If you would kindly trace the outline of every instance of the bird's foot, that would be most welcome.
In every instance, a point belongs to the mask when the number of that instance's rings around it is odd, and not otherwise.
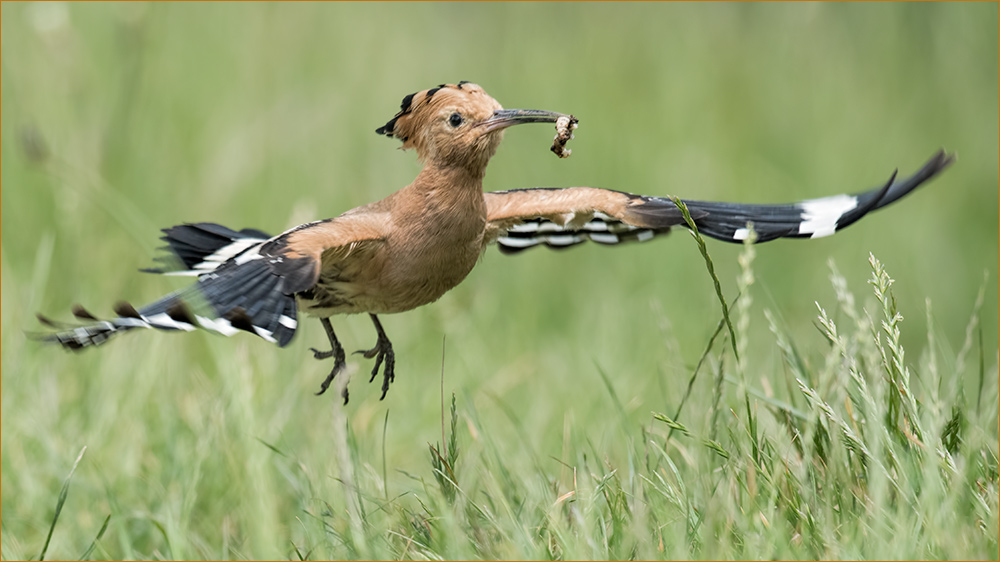
[[[325,379],[321,384],[321,389],[315,394],[320,395],[324,394],[336,376],[346,368],[346,360],[343,348],[337,345],[328,351],[321,351],[314,348],[310,348],[313,353],[315,359],[326,359],[331,357],[335,357],[335,363],[332,369]],[[345,384],[341,393],[345,406],[348,402],[349,397],[347,386]]]
[[[368,350],[360,350],[354,353],[363,354],[364,357],[370,359],[375,358],[376,360],[374,367],[371,372],[371,377],[369,382],[373,382],[384,362],[382,390],[381,400],[385,398],[391,382],[394,382],[394,375],[395,357],[391,342],[387,338],[380,334],[375,346]]]

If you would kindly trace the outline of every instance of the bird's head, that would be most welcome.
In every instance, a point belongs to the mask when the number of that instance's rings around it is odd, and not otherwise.
[[[415,149],[423,162],[444,167],[462,166],[481,173],[501,142],[504,128],[523,123],[555,123],[564,114],[539,110],[506,110],[479,86],[468,82],[460,82],[456,84],[446,84],[405,96],[399,112],[383,126],[376,129],[376,133],[398,139],[403,142],[402,149]]]

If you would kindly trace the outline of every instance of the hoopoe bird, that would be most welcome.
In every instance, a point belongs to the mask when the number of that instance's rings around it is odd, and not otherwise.
[[[561,154],[577,119],[552,111],[504,109],[478,85],[459,81],[404,96],[400,111],[375,133],[402,141],[402,149],[413,149],[424,166],[412,183],[383,199],[346,212],[334,218],[303,224],[272,237],[256,229],[234,230],[212,223],[184,224],[164,229],[165,252],[149,272],[196,277],[194,284],[138,309],[123,301],[113,307],[116,317],[103,321],[76,305],[72,314],[86,323],[76,326],[57,323],[39,315],[41,321],[56,330],[40,337],[74,351],[102,344],[117,334],[143,327],[171,331],[211,330],[228,336],[244,330],[283,347],[291,341],[298,327],[299,311],[319,318],[329,340],[330,350],[311,349],[315,358],[335,360],[318,393],[322,394],[346,365],[345,353],[329,319],[336,314],[368,313],[378,336],[373,348],[358,352],[375,361],[370,382],[382,371],[382,400],[395,377],[395,354],[378,315],[404,312],[435,301],[466,278],[488,246],[496,244],[503,253],[516,253],[535,246],[564,248],[588,241],[609,245],[650,240],[687,223],[671,199],[589,187],[521,189],[483,193],[484,171],[510,126],[529,123],[558,123],[559,134],[552,150]],[[752,226],[758,243],[780,238],[816,238],[831,235],[870,212],[891,204],[941,172],[954,158],[940,150],[915,175],[897,182],[895,172],[886,184],[863,193],[828,197],[781,205],[759,205],[683,200],[700,233],[727,242],[743,242]]]

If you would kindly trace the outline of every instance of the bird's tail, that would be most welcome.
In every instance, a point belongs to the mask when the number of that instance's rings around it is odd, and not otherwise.
[[[117,334],[138,328],[151,328],[169,331],[191,331],[201,327],[227,336],[246,330],[282,347],[291,341],[297,326],[296,302],[294,296],[284,293],[282,278],[274,274],[257,250],[268,237],[259,231],[247,230],[237,232],[218,225],[201,223],[194,225],[183,225],[164,230],[170,256],[157,259],[161,267],[145,271],[170,274],[197,275],[199,280],[195,285],[168,295],[146,306],[137,309],[128,303],[122,302],[114,306],[115,317],[103,321],[80,306],[73,307],[73,314],[83,324],[73,325],[56,322],[40,315],[38,320],[57,331],[37,336],[39,340],[59,344],[68,349],[77,350],[102,344]]]

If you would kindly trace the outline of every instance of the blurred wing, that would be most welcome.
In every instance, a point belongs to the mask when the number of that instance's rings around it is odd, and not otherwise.
[[[161,248],[162,254],[156,257],[157,267],[144,269],[140,271],[169,275],[196,276],[213,271],[230,259],[237,257],[251,248],[269,240],[272,236],[256,229],[244,229],[239,232],[214,223],[186,223],[161,230],[164,234],[160,239],[168,244]]]
[[[666,233],[674,226],[686,224],[679,210],[669,198],[645,196],[589,187],[575,187],[563,189],[540,188],[486,193],[488,219],[486,243],[496,242],[503,253],[513,253],[539,245],[563,249],[589,240],[604,244],[615,244],[634,241],[645,241]],[[788,204],[768,205],[683,200],[701,234],[724,241],[739,243],[748,237],[747,224],[752,222],[758,243],[783,238],[817,238],[830,235],[848,226],[870,212],[893,203],[936,175],[954,161],[954,157],[939,150],[916,174],[897,182],[895,173],[882,187],[851,195],[845,194]]]
[[[273,238],[255,230],[236,231],[210,223],[187,224],[164,229],[167,254],[157,260],[160,266],[146,271],[158,273],[198,276],[197,283],[138,309],[122,301],[114,307],[115,317],[103,320],[77,306],[72,313],[85,323],[74,325],[57,323],[40,316],[42,322],[58,330],[37,337],[76,350],[103,344],[115,335],[138,328],[151,328],[169,331],[190,331],[201,328],[229,336],[245,330],[284,347],[292,340],[298,324],[296,294],[311,289],[328,269],[336,270],[343,261],[380,245],[379,213],[364,216],[352,215],[301,225]]]

